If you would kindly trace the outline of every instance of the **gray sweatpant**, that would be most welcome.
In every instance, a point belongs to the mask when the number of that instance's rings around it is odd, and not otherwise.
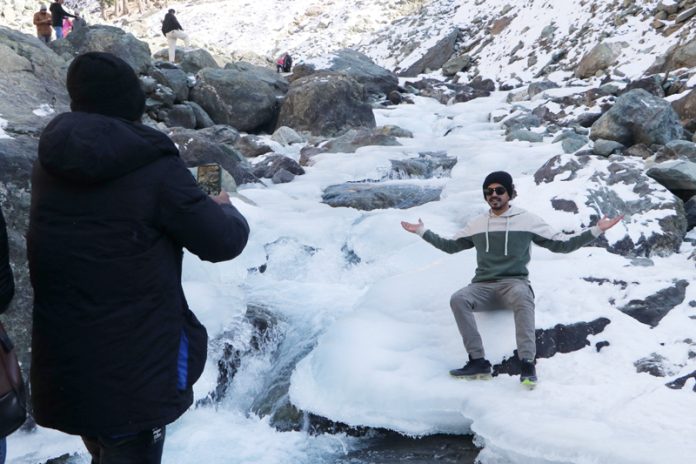
[[[534,309],[534,293],[528,281],[521,279],[505,279],[497,281],[472,283],[454,293],[451,298],[450,304],[467,352],[474,359],[485,357],[482,339],[478,331],[473,312],[486,311],[500,309],[513,309],[514,317],[518,355],[520,359],[534,360],[536,352]]]

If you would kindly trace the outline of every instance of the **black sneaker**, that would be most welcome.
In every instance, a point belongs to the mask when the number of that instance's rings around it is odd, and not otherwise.
[[[450,370],[449,372],[451,376],[470,380],[477,379],[491,379],[491,365],[489,361],[484,358],[472,359],[470,357],[468,362],[462,368]]]
[[[525,386],[533,389],[536,384],[538,379],[537,378],[534,362],[533,360],[524,360],[524,358],[521,362],[521,369],[520,382]]]

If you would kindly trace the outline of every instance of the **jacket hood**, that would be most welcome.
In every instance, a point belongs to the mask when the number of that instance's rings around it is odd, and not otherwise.
[[[489,215],[491,218],[496,217],[504,217],[508,218],[511,217],[516,216],[523,213],[524,212],[526,212],[520,208],[510,205],[510,208],[506,211],[500,215],[495,215],[492,210],[489,210]]]
[[[164,156],[178,156],[178,151],[175,145],[165,134],[142,124],[93,113],[71,112],[61,114],[52,120],[43,131],[39,141],[38,158],[43,168],[52,175],[83,184],[95,184],[121,177]]]

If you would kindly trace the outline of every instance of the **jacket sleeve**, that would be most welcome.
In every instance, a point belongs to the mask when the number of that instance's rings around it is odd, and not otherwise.
[[[9,264],[9,255],[8,240],[5,220],[1,210],[0,213],[0,313],[4,312],[7,308],[14,294],[14,290],[15,290],[12,270]]]
[[[233,205],[218,205],[200,189],[189,171],[179,158],[172,158],[171,167],[165,176],[160,194],[161,204],[161,221],[164,231],[179,244],[205,261],[218,262],[233,259],[242,252],[248,240],[249,228],[247,221]]]
[[[536,244],[554,252],[563,253],[568,253],[576,250],[591,242],[599,236],[603,232],[596,226],[592,227],[575,234],[570,235],[559,232],[550,227],[547,223],[540,218],[534,216],[534,223],[532,229],[532,241]]]
[[[423,239],[432,245],[441,250],[451,254],[467,249],[473,248],[475,243],[466,237],[462,237],[455,239],[446,239],[441,237],[430,230],[426,230],[422,237]]]

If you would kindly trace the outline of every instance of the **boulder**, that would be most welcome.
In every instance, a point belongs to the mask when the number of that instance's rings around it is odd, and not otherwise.
[[[305,172],[303,168],[295,161],[293,159],[286,156],[275,154],[271,154],[262,161],[254,165],[253,174],[260,178],[273,178],[279,171],[283,170],[295,175],[303,175]]]
[[[685,191],[696,195],[696,163],[684,160],[674,160],[660,163],[654,165],[647,170],[646,174],[673,192]]]
[[[544,164],[533,176],[538,186],[535,194],[548,196],[551,202],[550,209],[554,208],[553,199],[571,201],[577,206],[577,213],[562,213],[579,215],[583,227],[595,224],[598,219],[605,215],[612,217],[621,214],[626,215],[621,224],[592,242],[591,246],[601,246],[613,253],[629,257],[667,256],[678,251],[686,232],[686,217],[682,201],[657,182],[645,174],[643,160],[615,155],[607,159],[590,156],[566,155],[557,155]],[[557,192],[567,192],[563,197]]]
[[[190,99],[201,106],[216,124],[222,124],[229,125],[241,131],[250,132],[266,129],[274,122],[278,112],[277,91],[274,87],[266,82],[258,80],[256,72],[237,69],[223,69],[205,68],[198,73],[196,85],[190,90]]]
[[[225,64],[224,69],[234,71],[258,82],[266,84],[273,90],[276,97],[281,97],[285,95],[289,88],[289,84],[286,78],[281,74],[275,72],[267,67],[253,65],[253,64],[242,61],[238,62]]]
[[[678,280],[671,286],[661,290],[641,300],[639,299],[632,300],[619,309],[626,314],[643,323],[655,328],[663,318],[675,307],[681,304],[685,298],[686,288],[690,283],[685,280]]]
[[[468,55],[462,55],[450,58],[442,67],[442,74],[446,76],[453,76],[461,71],[466,71],[469,67],[471,63],[471,57]]]
[[[217,163],[234,178],[237,185],[241,185],[245,183],[259,182],[258,178],[253,174],[253,168],[244,158],[241,154],[227,144],[217,143],[199,131],[181,128],[173,128],[168,135],[178,147],[182,159],[189,168],[205,164]]]
[[[38,135],[48,122],[58,113],[69,111],[69,99],[65,85],[65,61],[40,42],[37,38],[0,26],[0,67],[2,74],[0,81],[0,118],[6,121],[5,132],[12,134],[13,132]]]
[[[593,153],[600,156],[605,156],[607,157],[616,152],[620,152],[626,148],[625,146],[618,142],[610,140],[600,139],[596,139],[592,148]]]
[[[133,35],[113,26],[96,25],[80,28],[72,32],[64,39],[51,42],[49,46],[59,53],[63,54],[67,53],[73,57],[90,51],[95,51],[112,53],[125,61],[139,74],[146,74],[151,64],[151,56],[150,49],[147,43],[139,40]]]
[[[196,116],[192,107],[184,104],[175,104],[172,108],[161,110],[158,120],[163,121],[167,127],[181,127],[191,129],[196,129]]]
[[[545,80],[544,81],[534,82],[529,85],[527,91],[528,96],[529,95],[530,99],[539,94],[544,92],[546,90],[557,88],[560,86],[553,81]]]
[[[683,44],[676,44],[669,48],[665,54],[657,58],[653,64],[646,72],[646,74],[654,74],[673,71],[682,68],[691,68],[696,66],[696,38],[694,38]]]
[[[376,125],[371,106],[367,103],[367,96],[363,86],[350,77],[338,74],[318,73],[293,81],[280,110],[277,126],[289,126],[296,130],[307,131],[314,135],[335,136],[353,128],[374,128]]]
[[[29,277],[25,238],[28,227],[31,185],[30,183],[32,167],[36,159],[38,148],[38,139],[27,136],[18,136],[14,138],[0,138],[0,202],[7,225],[10,263],[13,269],[16,291],[9,308],[2,316],[3,323],[16,347],[17,356],[23,367],[24,374],[28,376],[30,359],[33,293]]]
[[[687,220],[687,229],[690,230],[696,227],[696,196],[692,196],[690,199],[685,202],[684,206],[686,214]]]
[[[398,87],[398,78],[394,73],[374,63],[367,55],[351,49],[345,48],[333,53],[314,62],[310,62],[309,66],[302,74],[307,75],[317,72],[326,72],[344,75],[350,77],[364,86],[366,92],[371,95],[377,95],[384,96],[389,95],[391,91],[396,91]]]
[[[680,119],[684,124],[688,121],[696,118],[696,90],[691,90],[688,94],[681,98],[672,102],[671,104],[673,108],[677,113]]]
[[[201,129],[211,127],[215,124],[214,122],[201,106],[194,102],[190,101],[184,101],[183,104],[191,108],[195,118],[195,129]]]
[[[401,62],[408,64],[397,70],[398,75],[404,77],[414,77],[428,70],[433,70],[441,68],[450,58],[454,52],[454,48],[459,32],[457,28],[445,33],[439,41],[433,44],[429,48],[425,49],[417,44],[415,44],[414,51]]]
[[[448,157],[446,152],[420,152],[417,157],[400,160],[390,160],[391,164],[391,171],[388,176],[390,179],[400,179],[417,178],[421,179],[436,178],[450,176],[452,168],[457,164],[457,158],[453,157]]]
[[[592,125],[590,139],[595,140],[599,139],[614,140],[628,147],[637,143],[643,143],[647,145],[658,144],[664,145],[670,141],[682,138],[683,132],[677,113],[673,110],[671,105],[663,99],[654,96],[642,89],[634,89],[618,97],[613,107],[605,113]]]
[[[659,148],[655,154],[655,161],[660,162],[672,160],[678,160],[678,159],[691,161],[696,163],[696,143],[684,140],[674,140]]]
[[[614,65],[621,54],[621,50],[628,45],[622,42],[610,43],[601,42],[581,58],[575,72],[576,77],[583,78],[593,77],[599,71],[604,70],[610,66]]]
[[[433,201],[439,200],[442,188],[433,188],[404,184],[391,184],[367,182],[351,182],[343,184],[329,186],[323,191],[322,201],[333,207],[349,207],[361,210],[368,210],[391,208],[406,209]]]
[[[279,143],[284,146],[288,146],[292,144],[296,144],[303,143],[306,141],[302,136],[292,129],[286,126],[281,126],[275,130],[271,137],[271,139]]]
[[[530,142],[534,143],[543,142],[543,134],[530,131],[526,129],[515,129],[510,131],[507,135],[505,139],[507,141],[514,141],[516,140]]]
[[[174,93],[176,102],[182,102],[188,99],[189,93],[188,80],[185,72],[176,66],[166,62],[158,62],[154,67],[150,73],[150,76],[155,79],[156,82],[171,89]]]
[[[177,47],[175,54],[175,59],[181,69],[188,74],[195,74],[199,71],[205,68],[219,68],[219,66],[214,58],[207,50],[203,49],[184,50],[180,47]],[[154,59],[164,60],[168,60],[168,49],[162,49],[153,55]]]
[[[333,153],[353,153],[359,148],[365,146],[397,146],[401,145],[394,136],[384,134],[380,129],[351,129],[344,134],[330,141],[322,147],[326,152]]]

